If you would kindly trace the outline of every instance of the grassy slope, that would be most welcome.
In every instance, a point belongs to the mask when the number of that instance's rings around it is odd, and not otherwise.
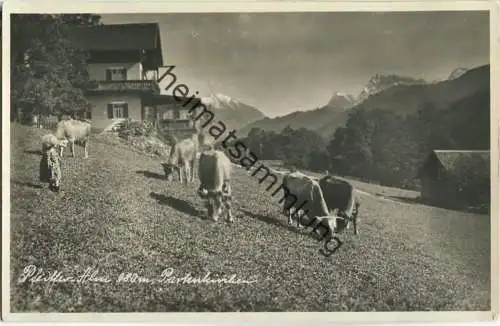
[[[405,310],[489,310],[489,220],[487,216],[469,214],[417,205],[402,204],[361,194],[360,233],[359,237],[347,236],[345,245],[333,256],[326,258],[317,253],[321,245],[309,236],[287,229],[284,217],[279,215],[277,201],[241,169],[235,169],[233,183],[236,221],[232,226],[222,222],[212,223],[197,216],[203,207],[195,193],[196,185],[182,186],[161,180],[160,160],[143,156],[135,152],[97,142],[91,143],[88,160],[74,159],[65,154],[63,189],[58,195],[37,187],[39,155],[31,152],[39,149],[39,130],[12,125],[11,200],[11,286],[13,311],[33,310],[66,312],[143,311],[330,311]],[[100,274],[116,278],[120,272],[136,272],[147,277],[158,276],[165,267],[174,267],[179,276],[189,272],[200,277],[210,270],[215,276],[235,273],[241,278],[257,277],[260,282],[249,285],[199,285],[97,284],[56,284],[49,293],[44,285],[15,282],[22,268],[32,263],[49,271],[60,270],[66,275],[78,275],[87,267],[99,268]],[[81,148],[77,147],[77,156],[82,154]]]

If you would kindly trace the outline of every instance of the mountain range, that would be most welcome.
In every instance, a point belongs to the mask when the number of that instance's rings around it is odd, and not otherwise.
[[[490,66],[489,64],[471,69],[459,68],[452,71],[446,80],[429,83],[422,79],[395,75],[376,75],[372,77],[361,91],[357,97],[352,95],[339,92],[335,92],[329,102],[324,106],[308,111],[297,111],[280,117],[272,118],[263,116],[259,119],[255,112],[251,115],[255,120],[246,124],[241,120],[239,133],[240,137],[247,135],[252,128],[259,128],[269,131],[279,132],[288,125],[295,129],[303,127],[314,130],[323,136],[329,138],[337,127],[344,125],[351,111],[359,108],[368,109],[384,109],[403,116],[414,113],[425,106],[430,106],[438,110],[446,109],[453,105],[466,100],[470,103],[470,99],[479,93],[489,92],[490,84]],[[248,113],[242,112],[243,116]]]
[[[228,129],[239,129],[246,125],[265,118],[265,115],[260,111],[254,107],[241,102],[226,95],[220,94],[213,94],[209,96],[201,98],[201,102],[211,109],[216,117],[216,120],[224,122]]]
[[[218,120],[223,121],[229,129],[236,129],[239,137],[246,136],[252,128],[259,128],[269,131],[279,132],[287,126],[297,129],[304,128],[316,131],[321,135],[327,138],[331,137],[336,128],[345,124],[351,111],[357,109],[384,109],[403,116],[414,113],[425,106],[430,106],[440,111],[465,100],[470,104],[473,97],[480,93],[489,92],[490,84],[490,66],[488,64],[471,69],[461,68],[454,69],[446,80],[427,82],[422,79],[396,75],[397,74],[383,75],[378,74],[370,78],[357,96],[340,92],[334,92],[330,100],[323,106],[307,111],[296,111],[283,116],[272,118],[267,117],[255,107],[220,93],[201,98],[202,102],[213,110]]]

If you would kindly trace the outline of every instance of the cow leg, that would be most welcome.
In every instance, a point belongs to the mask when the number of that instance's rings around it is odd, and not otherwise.
[[[193,184],[195,177],[195,160],[194,158],[191,162],[191,180],[190,180]]]
[[[72,157],[76,157],[75,152],[75,140],[71,140],[70,143],[70,147],[72,155]]]
[[[190,163],[188,162],[187,161],[184,165],[184,170],[185,174],[184,179],[185,177],[184,183],[187,184],[191,179]]]
[[[85,140],[83,144],[84,146],[84,157],[85,159],[88,158],[88,140]]]
[[[304,224],[303,226],[301,222],[300,224],[301,217],[306,215],[308,213],[303,210],[299,209],[301,210],[296,211],[294,215],[295,215],[295,221],[297,224],[297,228],[300,229],[304,229]]]
[[[60,146],[60,157],[62,158],[63,157],[63,153],[64,147],[62,146]]]
[[[177,166],[179,167],[176,167],[176,169],[178,173],[179,182],[182,183],[183,183],[183,179],[182,175],[183,175],[182,167],[181,166]]]
[[[287,213],[288,221],[288,225],[291,225],[289,226],[293,225],[293,217],[292,219],[293,214],[291,213],[291,209],[288,209]]]
[[[228,222],[232,223],[234,222],[234,218],[232,212],[231,198],[232,197],[228,196],[223,199],[223,201],[224,207],[227,212],[227,218]]]
[[[356,202],[355,207],[355,211],[353,215],[353,220],[354,234],[357,235],[359,234],[357,227],[357,221],[359,210],[359,206],[360,206],[359,202]]]

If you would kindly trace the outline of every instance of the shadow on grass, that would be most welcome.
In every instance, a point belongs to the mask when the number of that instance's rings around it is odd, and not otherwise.
[[[24,153],[33,155],[37,155],[41,156],[42,154],[41,150],[25,150]]]
[[[150,196],[159,202],[160,204],[169,206],[174,209],[183,213],[196,217],[201,217],[201,212],[195,208],[192,204],[187,201],[169,196],[162,195],[157,193],[151,192]]]
[[[394,200],[407,203],[414,204],[427,204],[423,201],[422,201],[420,197],[412,197],[394,196],[385,196],[387,197]]]
[[[250,211],[243,209],[239,209],[239,211],[251,217],[259,220],[268,224],[274,225],[285,229],[289,231],[294,233],[305,234],[310,234],[311,237],[315,237],[311,234],[310,228],[303,229],[300,229],[295,226],[288,225],[286,221],[286,217],[283,216],[283,221],[273,218],[272,217],[260,214],[256,214]]]
[[[165,175],[153,172],[142,170],[136,171],[137,174],[141,174],[145,176],[145,177],[162,180],[165,180]]]
[[[420,197],[414,197],[392,196],[384,196],[380,194],[376,196],[389,198],[396,201],[412,204],[417,204],[429,206],[439,208],[458,211],[470,213],[481,214],[489,214],[489,205],[476,207],[472,206],[467,206],[466,204],[458,203],[453,203],[441,202],[426,200]]]
[[[271,217],[259,214],[256,214],[244,209],[240,209],[239,211],[249,216],[257,219],[266,223],[281,227],[293,233],[300,234],[307,236],[321,244],[324,244],[325,238],[321,239],[313,232],[311,227],[300,229],[296,227],[288,225],[286,221],[282,222]],[[323,248],[319,249],[319,253],[326,257],[333,255],[345,242],[340,240],[338,236],[334,236],[332,239],[334,240],[335,246],[329,245],[328,247],[329,253]]]
[[[43,187],[44,186],[40,184],[36,184],[31,182],[29,182],[11,181],[11,184],[16,184],[16,185],[28,187],[38,189],[42,189]]]

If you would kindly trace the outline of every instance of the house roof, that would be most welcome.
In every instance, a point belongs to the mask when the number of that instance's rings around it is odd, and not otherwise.
[[[74,26],[70,28],[69,33],[70,37],[80,49],[87,51],[137,51],[141,50],[158,51],[161,60],[160,65],[163,64],[161,41],[159,27],[157,23],[139,23],[135,24],[118,24],[87,26]]]
[[[428,169],[435,170],[436,166],[433,162],[437,161],[442,168],[449,173],[454,174],[460,170],[467,166],[473,166],[478,167],[477,163],[482,167],[476,172],[479,174],[490,175],[490,151],[480,150],[433,150],[419,171],[418,176],[419,178],[428,173],[435,174]]]
[[[454,170],[456,167],[456,163],[460,161],[467,163],[471,162],[473,158],[479,158],[483,160],[485,164],[485,168],[489,171],[490,151],[478,150],[434,150],[433,152],[439,161],[446,170]]]

